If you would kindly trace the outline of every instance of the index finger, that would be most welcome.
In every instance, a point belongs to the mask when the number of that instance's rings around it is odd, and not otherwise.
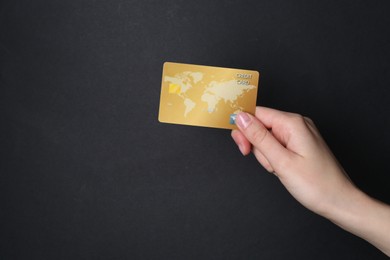
[[[278,121],[283,121],[289,117],[292,113],[282,111],[270,108],[259,106],[257,108],[256,106],[255,116],[268,128],[272,128],[273,125]]]

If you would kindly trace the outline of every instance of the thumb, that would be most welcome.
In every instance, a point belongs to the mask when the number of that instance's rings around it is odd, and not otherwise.
[[[242,112],[237,115],[236,123],[238,127],[243,134],[247,139],[253,146],[255,148],[261,152],[271,165],[274,170],[279,173],[281,170],[285,169],[286,165],[290,161],[291,155],[290,151],[285,148],[272,134],[258,119],[251,115],[244,112]]]

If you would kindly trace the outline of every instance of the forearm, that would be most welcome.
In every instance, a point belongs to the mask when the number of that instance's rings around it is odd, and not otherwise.
[[[344,199],[340,198],[339,202],[330,210],[324,216],[342,228],[364,239],[382,251],[387,255],[390,256],[390,206],[376,200],[368,196],[356,188],[352,188],[345,194],[349,194]]]

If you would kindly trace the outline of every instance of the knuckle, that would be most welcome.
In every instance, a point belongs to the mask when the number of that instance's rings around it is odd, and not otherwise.
[[[269,132],[265,129],[256,129],[258,130],[253,133],[253,142],[257,145],[261,145],[261,144],[264,140],[266,137],[268,133]]]
[[[290,118],[297,118],[302,117],[302,115],[297,113],[289,113]]]
[[[291,171],[295,166],[295,164],[292,158],[288,156],[286,157],[280,158],[280,160],[278,160],[278,164],[275,170],[276,170],[281,173],[279,174],[282,176],[285,174],[282,174]]]
[[[295,123],[314,123],[312,119],[310,117],[301,115],[302,114],[292,113],[290,116],[290,120]]]
[[[304,120],[308,123],[310,124],[314,124],[313,120],[310,118],[306,116],[304,116]]]
[[[294,125],[300,125],[305,124],[305,120],[304,116],[303,116],[299,114],[293,114],[290,119],[291,124]]]

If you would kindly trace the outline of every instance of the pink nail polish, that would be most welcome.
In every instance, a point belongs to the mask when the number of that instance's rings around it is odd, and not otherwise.
[[[236,122],[239,127],[239,128],[244,129],[246,129],[248,126],[251,120],[251,119],[248,115],[247,113],[243,112],[242,112],[237,115],[237,117]]]

